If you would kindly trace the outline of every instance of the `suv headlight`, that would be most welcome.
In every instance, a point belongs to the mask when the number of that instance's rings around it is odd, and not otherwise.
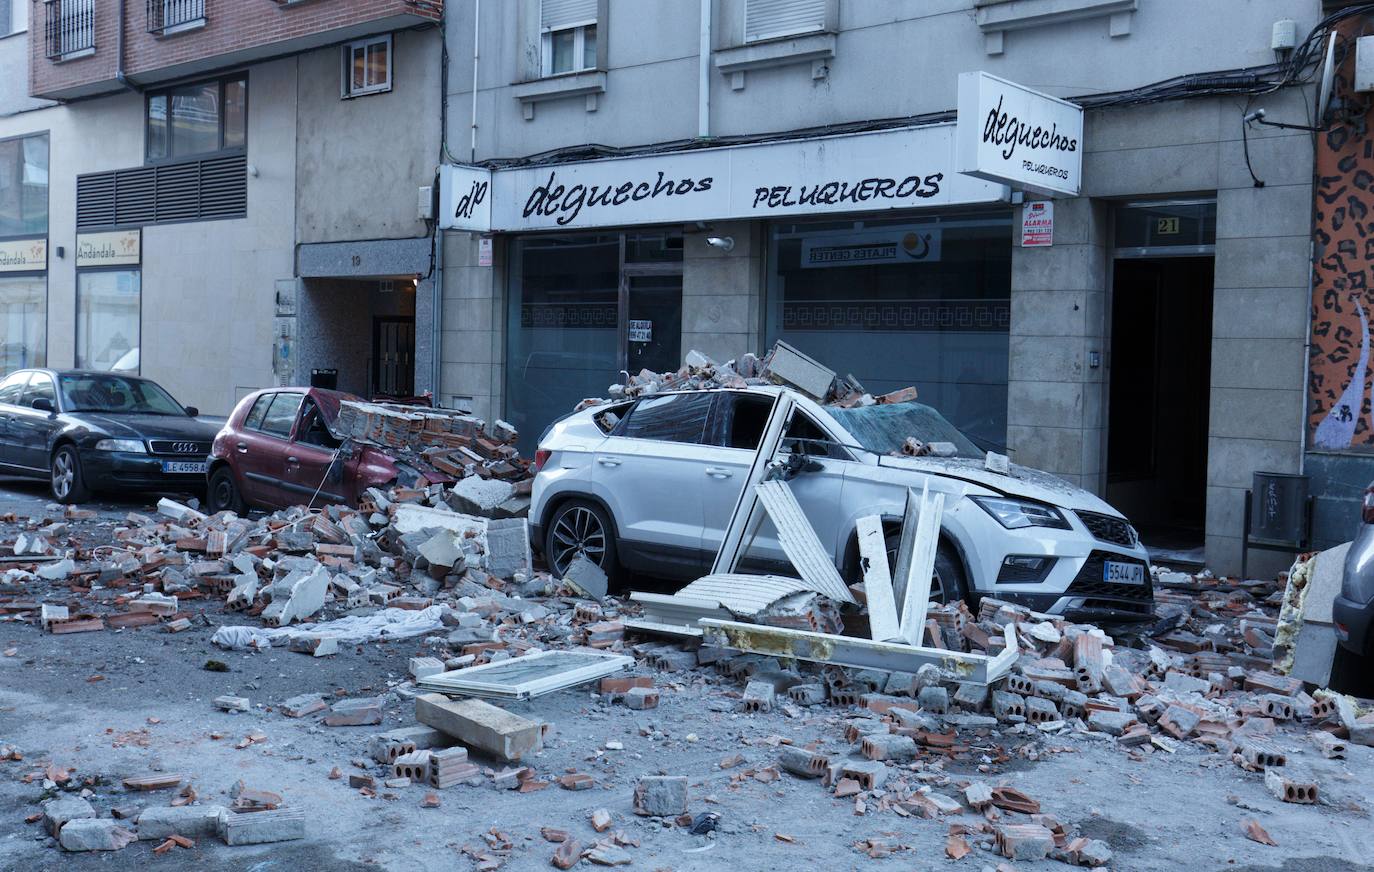
[[[1071,529],[1069,523],[1059,511],[1043,504],[1020,500],[989,497],[969,497],[978,505],[986,511],[1006,529],[1017,529],[1029,527],[1042,527],[1060,529]]]
[[[95,443],[94,449],[102,451],[107,451],[146,454],[147,450],[143,442],[139,440],[127,439],[103,439]]]

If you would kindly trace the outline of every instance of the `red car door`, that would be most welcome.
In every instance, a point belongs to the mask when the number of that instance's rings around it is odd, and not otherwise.
[[[348,479],[345,458],[337,455],[339,443],[326,428],[314,400],[307,397],[301,407],[285,461],[283,487],[292,504],[308,504],[316,507],[324,505],[350,503],[352,497],[347,486]]]
[[[296,504],[285,487],[286,461],[292,447],[290,439],[303,398],[302,393],[284,391],[265,395],[258,400],[237,437],[233,447],[236,453],[240,481],[246,500],[257,504],[278,507]],[[258,406],[265,400],[269,400],[261,416],[257,416]]]

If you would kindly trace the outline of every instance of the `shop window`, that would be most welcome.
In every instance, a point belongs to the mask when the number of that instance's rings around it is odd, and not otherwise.
[[[77,293],[76,368],[103,371],[138,372],[141,317],[141,273],[137,270],[95,270],[78,272]]]
[[[1011,213],[1000,211],[942,216],[886,217],[779,223],[770,226],[770,273],[766,317],[767,342],[783,339],[840,373],[851,374],[873,395],[915,384],[921,398],[987,449],[1005,446],[1006,426],[1012,237]]]
[[[828,0],[745,0],[745,42],[753,42],[819,32],[825,29],[827,22]]]
[[[392,36],[384,36],[348,43],[343,48],[343,66],[342,97],[347,98],[390,91],[392,87]]]
[[[48,229],[48,196],[49,138],[46,133],[0,141],[0,236],[45,235]]]
[[[146,103],[146,155],[149,162],[242,149],[246,146],[247,77],[240,75],[230,78],[182,85],[149,94]]]
[[[28,367],[41,367],[46,365],[46,277],[40,275],[21,277],[0,277],[0,366],[6,371]]]
[[[546,77],[590,70],[597,68],[598,42],[597,0],[541,0],[540,13],[541,35],[542,75]]]

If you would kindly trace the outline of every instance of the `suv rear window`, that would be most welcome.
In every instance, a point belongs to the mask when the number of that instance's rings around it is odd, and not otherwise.
[[[709,444],[753,451],[757,449],[774,404],[773,397],[730,391],[718,393],[718,401],[708,440]]]
[[[711,392],[698,392],[647,397],[639,401],[613,435],[623,437],[697,444],[703,442],[706,424],[713,398]]]

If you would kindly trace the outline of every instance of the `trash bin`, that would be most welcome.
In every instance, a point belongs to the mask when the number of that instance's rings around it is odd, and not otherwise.
[[[1253,473],[1251,539],[1267,543],[1286,545],[1296,548],[1301,547],[1306,539],[1306,510],[1309,488],[1309,476],[1258,471]]]
[[[311,373],[310,386],[325,389],[336,390],[338,382],[338,370],[334,368],[326,369],[312,369]]]

